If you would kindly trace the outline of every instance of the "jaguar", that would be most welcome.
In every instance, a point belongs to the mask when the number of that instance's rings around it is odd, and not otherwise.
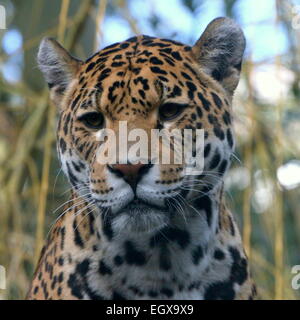
[[[221,17],[211,21],[197,42],[192,47],[172,40],[140,35],[104,48],[85,61],[77,60],[53,38],[43,38],[38,53],[38,64],[49,87],[51,99],[58,109],[57,148],[61,166],[71,185],[71,196],[50,231],[40,256],[26,299],[62,299],[129,300],[152,299],[214,300],[254,299],[258,296],[249,268],[249,264],[235,218],[226,205],[224,191],[224,177],[230,165],[235,145],[232,120],[232,98],[239,81],[246,40],[240,26],[232,19]],[[201,172],[193,175],[186,171],[189,165],[185,162],[153,163],[150,158],[142,162],[137,153],[135,157],[126,157],[134,143],[129,141],[126,151],[118,161],[102,163],[99,149],[113,150],[110,139],[100,139],[103,132],[110,129],[120,139],[120,122],[126,122],[128,130],[141,129],[150,140],[152,130],[192,129],[191,140],[195,140],[195,132],[201,129],[203,133],[202,153],[196,147],[192,147],[195,157],[203,156],[203,167]],[[170,151],[174,156],[178,146],[171,138]],[[158,149],[161,156],[163,142],[159,139]],[[113,151],[119,155],[121,144]]]

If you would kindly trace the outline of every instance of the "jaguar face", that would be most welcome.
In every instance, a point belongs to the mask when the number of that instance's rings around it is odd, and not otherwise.
[[[238,82],[242,57],[245,44],[243,34],[237,25],[229,19],[219,18],[211,23],[193,48],[174,41],[143,36],[135,37],[108,47],[100,51],[84,62],[79,61],[72,57],[52,39],[43,40],[39,53],[39,64],[51,89],[52,100],[60,107],[60,117],[57,134],[59,155],[63,169],[75,191],[106,214],[117,218],[118,224],[123,226],[130,225],[132,229],[156,228],[169,223],[172,216],[182,215],[184,209],[194,198],[210,192],[220,184],[229,164],[234,145],[231,121],[231,100],[233,92]],[[200,130],[203,135],[200,145],[193,145],[192,152],[194,159],[203,157],[203,169],[196,174],[189,174],[184,152],[183,139],[176,142],[172,137],[169,141],[170,162],[163,163],[164,144],[161,138],[153,148],[154,133],[164,130],[171,133],[175,128],[183,138],[184,130],[191,130],[190,143],[196,143],[196,130]],[[147,151],[145,156],[131,150],[136,150],[138,145]],[[102,137],[108,131],[114,134],[115,140]],[[103,159],[108,153],[115,161],[104,162]],[[174,161],[175,154],[183,156],[180,163]],[[158,159],[158,163],[154,161],[153,151]],[[128,135],[123,133],[124,124]],[[137,129],[142,135],[137,137]]]

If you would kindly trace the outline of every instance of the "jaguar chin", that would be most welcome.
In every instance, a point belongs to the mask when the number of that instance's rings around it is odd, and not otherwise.
[[[151,233],[156,232],[170,224],[170,217],[171,213],[169,208],[165,207],[159,207],[155,205],[145,202],[142,200],[136,198],[127,205],[111,217],[112,221],[113,227],[117,232],[124,233]]]

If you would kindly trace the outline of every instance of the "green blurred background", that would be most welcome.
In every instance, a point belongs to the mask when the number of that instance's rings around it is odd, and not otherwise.
[[[252,265],[252,271],[263,299],[300,299],[300,290],[292,289],[292,267],[300,263],[300,205],[300,108],[299,104],[300,86],[300,2],[289,0],[133,0],[60,0],[7,0],[0,3],[6,10],[6,30],[0,30],[0,257],[0,264],[6,268],[7,290],[0,290],[0,299],[24,299],[42,244],[52,223],[59,213],[54,210],[68,198],[69,186],[60,170],[55,147],[56,109],[49,103],[48,93],[41,75],[36,66],[36,53],[39,42],[45,36],[54,36],[77,57],[85,59],[98,49],[114,42],[124,40],[132,35],[142,33],[154,36],[169,38],[190,44],[194,43],[206,26],[213,18],[224,15],[234,18],[242,27],[247,37],[247,47],[242,77],[234,99],[234,124],[238,142],[234,161],[226,179],[227,201],[230,208],[234,211],[242,232],[244,244]]]

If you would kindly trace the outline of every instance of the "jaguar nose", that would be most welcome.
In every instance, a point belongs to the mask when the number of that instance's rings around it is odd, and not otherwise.
[[[132,188],[134,192],[135,192],[137,184],[140,179],[149,169],[152,165],[148,164],[145,164],[140,163],[136,164],[118,164],[108,165],[109,170],[119,177],[123,177],[123,178]]]

